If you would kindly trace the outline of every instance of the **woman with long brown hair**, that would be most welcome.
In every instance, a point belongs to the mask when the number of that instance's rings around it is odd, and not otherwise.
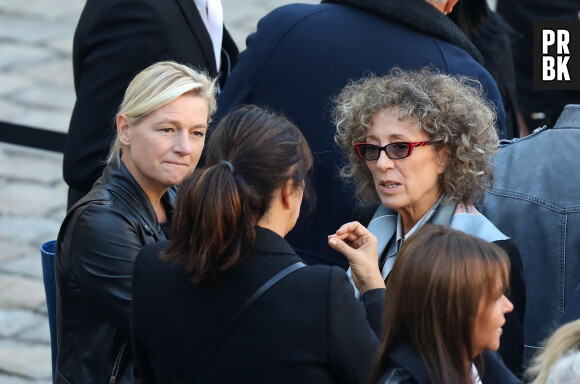
[[[481,383],[483,368],[482,351],[498,349],[506,312],[511,312],[513,305],[504,295],[509,286],[509,260],[502,248],[476,237],[439,225],[426,225],[404,243],[395,263],[392,273],[387,280],[387,297],[385,302],[383,338],[375,369],[375,381],[383,384],[404,383],[426,383],[449,384]]]

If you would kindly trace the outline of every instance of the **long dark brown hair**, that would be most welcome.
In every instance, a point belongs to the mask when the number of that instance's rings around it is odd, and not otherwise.
[[[410,342],[420,355],[426,368],[430,383],[445,384],[462,384],[471,382],[470,371],[466,358],[473,361],[481,375],[483,367],[481,357],[471,358],[475,323],[480,301],[496,297],[498,289],[507,289],[509,282],[509,259],[503,250],[496,245],[441,225],[426,225],[405,242],[399,253],[386,285],[387,294],[384,311],[383,339],[375,367],[373,382],[377,382],[390,364],[388,353],[395,344],[403,340]],[[503,286],[498,287],[498,278]]]
[[[175,208],[170,246],[164,254],[165,259],[183,265],[193,282],[204,282],[215,284],[222,273],[248,257],[256,238],[255,225],[268,209],[276,189],[289,179],[293,179],[295,188],[306,188],[307,174],[313,163],[311,152],[305,139],[299,129],[285,118],[253,106],[243,106],[224,117],[211,136],[206,147],[206,169],[196,171],[180,185]]]

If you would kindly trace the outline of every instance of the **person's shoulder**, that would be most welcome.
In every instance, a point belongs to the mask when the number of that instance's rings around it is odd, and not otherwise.
[[[271,11],[267,16],[272,16],[277,17],[295,15],[307,15],[323,11],[330,9],[334,9],[335,5],[329,4],[316,4],[294,3],[283,5]]]
[[[163,254],[168,247],[170,242],[169,240],[162,240],[147,245],[142,248],[137,255],[134,262],[133,273],[135,275],[143,275],[158,274],[163,271],[167,271],[173,267],[172,263],[163,259]]]
[[[510,257],[513,255],[519,255],[519,249],[515,242],[510,239],[506,239],[504,240],[499,240],[493,241],[493,243],[503,249]]]
[[[351,285],[346,274],[345,270],[337,266],[323,265],[312,265],[301,269],[294,274],[298,284],[303,287],[308,286],[313,292],[319,289],[323,289],[325,292],[329,290],[334,291],[343,284]]]
[[[269,27],[275,27],[278,29],[287,29],[302,28],[304,24],[303,21],[310,20],[318,14],[337,9],[335,4],[311,4],[293,3],[291,4],[284,5],[275,9],[261,19],[258,24],[258,33],[259,31]]]
[[[416,382],[408,371],[396,364],[392,363],[391,365],[383,375],[377,384],[416,384]]]
[[[171,241],[168,240],[161,240],[163,241],[154,242],[144,246],[137,256],[136,261],[141,264],[154,263],[159,264],[161,261],[163,264],[161,257],[168,247]]]
[[[114,207],[109,196],[105,193],[100,195],[94,199],[89,199],[86,197],[82,200],[82,204],[77,205],[72,208],[67,215],[72,219],[71,222],[76,229],[84,228],[98,232],[109,231],[113,225],[123,222],[127,223],[128,221],[125,216],[120,210]]]
[[[118,25],[124,21],[137,20],[145,21],[146,20],[159,22],[159,16],[168,13],[168,7],[175,2],[168,2],[156,0],[96,0],[94,1],[88,1],[79,22],[85,25],[93,25],[94,28],[106,26]]]
[[[329,276],[330,278],[334,278],[343,276],[347,276],[345,270],[337,266],[329,265],[312,265],[302,269],[304,272],[310,275],[319,276]]]

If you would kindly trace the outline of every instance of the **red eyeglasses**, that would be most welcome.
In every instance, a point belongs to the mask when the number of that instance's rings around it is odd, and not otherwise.
[[[367,143],[356,143],[354,146],[360,158],[367,161],[372,161],[377,160],[380,156],[381,151],[385,152],[388,158],[395,160],[403,159],[410,156],[413,152],[413,148],[430,145],[430,141],[422,141],[418,142],[396,142],[380,147],[376,145]]]

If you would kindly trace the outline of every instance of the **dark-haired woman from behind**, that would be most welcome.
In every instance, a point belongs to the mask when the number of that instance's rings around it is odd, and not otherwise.
[[[320,266],[302,267],[300,258],[283,238],[297,221],[306,184],[307,173],[312,164],[311,152],[301,132],[287,120],[253,106],[246,106],[232,112],[221,121],[207,144],[206,169],[195,173],[180,185],[176,206],[172,241],[145,248],[137,258],[133,277],[132,338],[138,376],[141,383],[364,383],[368,378],[380,342],[369,323],[379,326],[385,287],[364,292],[365,307],[354,296],[352,287],[344,271],[337,267]]]

